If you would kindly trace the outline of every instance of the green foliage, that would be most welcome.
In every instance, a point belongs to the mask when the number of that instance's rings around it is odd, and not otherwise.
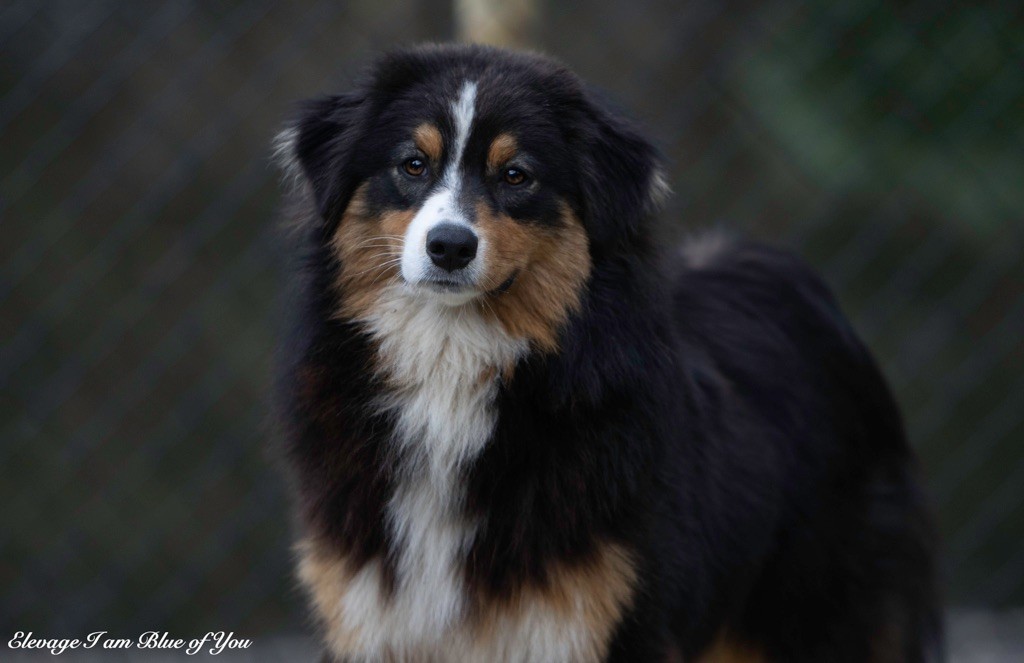
[[[804,172],[828,189],[882,195],[897,189],[912,191],[933,204],[949,222],[963,224],[981,235],[995,232],[1010,220],[1020,221],[1024,206],[1024,84],[1024,22],[1019,9],[1006,5],[941,7],[942,3],[902,10],[897,3],[817,2],[805,13],[798,13],[773,28],[769,43],[740,61],[739,82],[764,124]]]

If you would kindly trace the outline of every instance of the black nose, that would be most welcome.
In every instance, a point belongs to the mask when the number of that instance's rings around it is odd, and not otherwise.
[[[426,251],[435,265],[447,271],[452,272],[465,267],[472,261],[477,252],[478,240],[474,232],[470,229],[463,226],[451,224],[442,224],[429,231],[426,238]]]

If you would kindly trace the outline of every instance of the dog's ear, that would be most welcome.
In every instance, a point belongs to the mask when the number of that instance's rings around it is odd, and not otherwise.
[[[278,136],[275,149],[279,162],[287,175],[294,179],[305,180],[311,189],[319,215],[328,228],[335,223],[343,212],[358,182],[351,168],[352,156],[362,125],[363,96],[355,93],[313,99],[302,104],[296,120]]]
[[[598,249],[611,249],[623,243],[632,244],[646,232],[646,222],[653,215],[670,192],[658,152],[629,121],[615,112],[591,90],[585,94],[583,128],[580,134],[584,162],[581,169],[584,222],[588,226],[592,243]]]

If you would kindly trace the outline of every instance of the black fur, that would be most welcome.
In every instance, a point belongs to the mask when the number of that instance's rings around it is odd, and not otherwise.
[[[941,628],[935,587],[933,534],[900,416],[882,376],[820,279],[788,253],[750,243],[723,243],[699,258],[662,260],[650,243],[651,188],[659,168],[654,148],[560,66],[542,58],[477,47],[447,47],[398,52],[383,59],[354,93],[313,102],[303,110],[295,149],[318,210],[301,240],[295,332],[285,344],[280,380],[287,449],[302,525],[360,563],[379,557],[393,575],[391,542],[381,519],[392,487],[391,421],[368,404],[381,388],[370,370],[374,347],[355,324],[335,317],[337,302],[331,286],[338,266],[324,241],[357,186],[382,166],[396,137],[408,131],[468,73],[500,80],[502,84],[481,90],[478,102],[496,128],[514,124],[544,156],[543,177],[578,213],[590,235],[592,270],[580,307],[561,332],[558,353],[528,355],[499,390],[494,436],[465,473],[468,512],[488,518],[464,563],[468,583],[496,594],[508,593],[525,580],[543,582],[546,564],[588,558],[598,541],[619,541],[637,554],[641,587],[612,644],[610,660],[664,660],[673,651],[690,660],[723,632],[766,653],[770,661],[925,661],[938,655]],[[879,653],[890,635],[897,652]],[[381,190],[381,205],[398,193]]]

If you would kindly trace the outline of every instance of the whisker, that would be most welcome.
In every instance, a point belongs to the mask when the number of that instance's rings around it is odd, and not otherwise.
[[[384,265],[392,264],[401,262],[402,259],[401,256],[390,256],[383,260],[379,261],[367,268],[364,272],[367,271],[378,268]],[[377,257],[384,257],[390,254],[384,254]]]
[[[401,256],[398,256],[374,265],[357,273],[350,275],[346,275],[347,278],[355,278],[362,275],[377,269],[384,269],[390,266],[400,264],[401,260]]]
[[[498,315],[489,301],[485,295],[481,300],[488,310],[492,316],[494,316],[497,320]]]
[[[376,276],[373,280],[370,285],[371,287],[376,284],[380,277],[387,273],[386,267],[390,266],[386,264],[382,266],[381,273]],[[390,264],[398,264],[394,262]],[[399,260],[398,262],[400,262],[400,258]]]
[[[363,239],[362,241],[356,243],[352,248],[356,249],[365,247],[375,243],[390,246],[392,241],[402,241],[404,238],[400,236],[385,236],[375,236]]]
[[[391,248],[393,245],[389,243],[381,242],[383,243],[366,243],[357,245],[352,247],[347,250],[354,251],[367,248]]]
[[[395,236],[382,235],[378,236],[373,236],[360,239],[360,243],[365,242],[385,240],[396,241],[404,238],[401,236]]]
[[[368,259],[373,259],[381,257],[388,256],[395,258],[401,258],[401,254],[395,252],[389,251],[385,251],[368,257]]]

